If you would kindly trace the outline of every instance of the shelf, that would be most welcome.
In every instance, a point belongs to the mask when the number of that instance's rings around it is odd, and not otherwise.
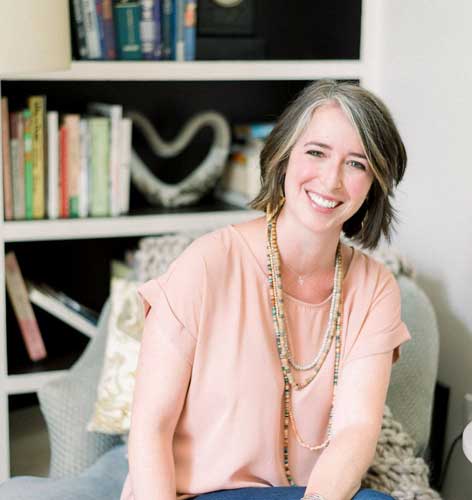
[[[145,236],[162,233],[204,229],[209,230],[229,224],[236,223],[251,219],[261,215],[258,211],[240,209],[230,210],[211,210],[204,212],[202,206],[197,206],[193,214],[187,207],[185,212],[174,212],[168,209],[161,213],[157,213],[141,215],[133,215],[117,217],[77,219],[18,221],[7,221],[3,225],[4,242],[42,241],[135,236]],[[172,209],[176,211],[183,209]]]
[[[108,81],[122,80],[127,81],[175,81],[256,80],[313,80],[326,77],[341,79],[358,79],[362,77],[364,72],[364,64],[358,60],[292,60],[290,61],[202,61],[182,62],[160,61],[81,61],[73,62],[69,70],[54,72],[28,74],[8,75],[1,77],[5,80],[66,80],[89,81],[93,80]]]
[[[58,377],[65,375],[68,370],[56,370],[52,371],[22,374],[8,375],[6,379],[6,391],[9,395],[35,392],[43,385]]]

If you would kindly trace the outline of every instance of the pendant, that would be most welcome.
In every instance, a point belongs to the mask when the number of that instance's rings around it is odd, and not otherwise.
[[[297,280],[298,284],[298,285],[302,286],[304,283],[304,278],[302,276],[298,276]]]

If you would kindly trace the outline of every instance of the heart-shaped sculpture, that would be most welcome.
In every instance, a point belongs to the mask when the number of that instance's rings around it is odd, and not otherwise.
[[[213,111],[201,112],[191,118],[173,141],[167,143],[162,139],[149,120],[139,112],[129,111],[125,115],[132,120],[133,126],[138,128],[148,142],[151,149],[156,156],[167,158],[178,155],[188,144],[201,127],[210,126],[214,131],[214,140],[204,160],[186,177],[176,184],[169,184],[162,181],[155,176],[139,157],[133,149],[131,153],[131,179],[134,184],[143,194],[149,203],[169,207],[175,207],[188,205],[197,201],[216,185],[223,172],[230,148],[230,128],[225,118],[220,114]]]

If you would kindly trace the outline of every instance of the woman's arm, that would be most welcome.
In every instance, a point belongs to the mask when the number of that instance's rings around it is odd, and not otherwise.
[[[375,455],[376,447],[381,428],[387,391],[390,379],[392,363],[392,351],[354,360],[345,366],[338,386],[333,423],[333,436],[330,443],[320,456],[311,473],[306,490],[306,494],[315,492],[321,495],[327,500],[350,500],[360,487],[362,478],[372,462]]]
[[[131,428],[128,447],[130,476],[134,500],[176,500],[175,469],[172,448],[172,441],[176,425],[183,407],[191,373],[191,366],[189,362],[172,342],[156,331],[156,325],[159,325],[159,313],[152,307],[146,319],[139,358],[132,410]]]

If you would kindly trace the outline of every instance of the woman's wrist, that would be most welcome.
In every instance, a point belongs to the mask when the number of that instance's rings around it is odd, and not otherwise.
[[[326,500],[325,497],[317,493],[307,493],[299,500]]]

